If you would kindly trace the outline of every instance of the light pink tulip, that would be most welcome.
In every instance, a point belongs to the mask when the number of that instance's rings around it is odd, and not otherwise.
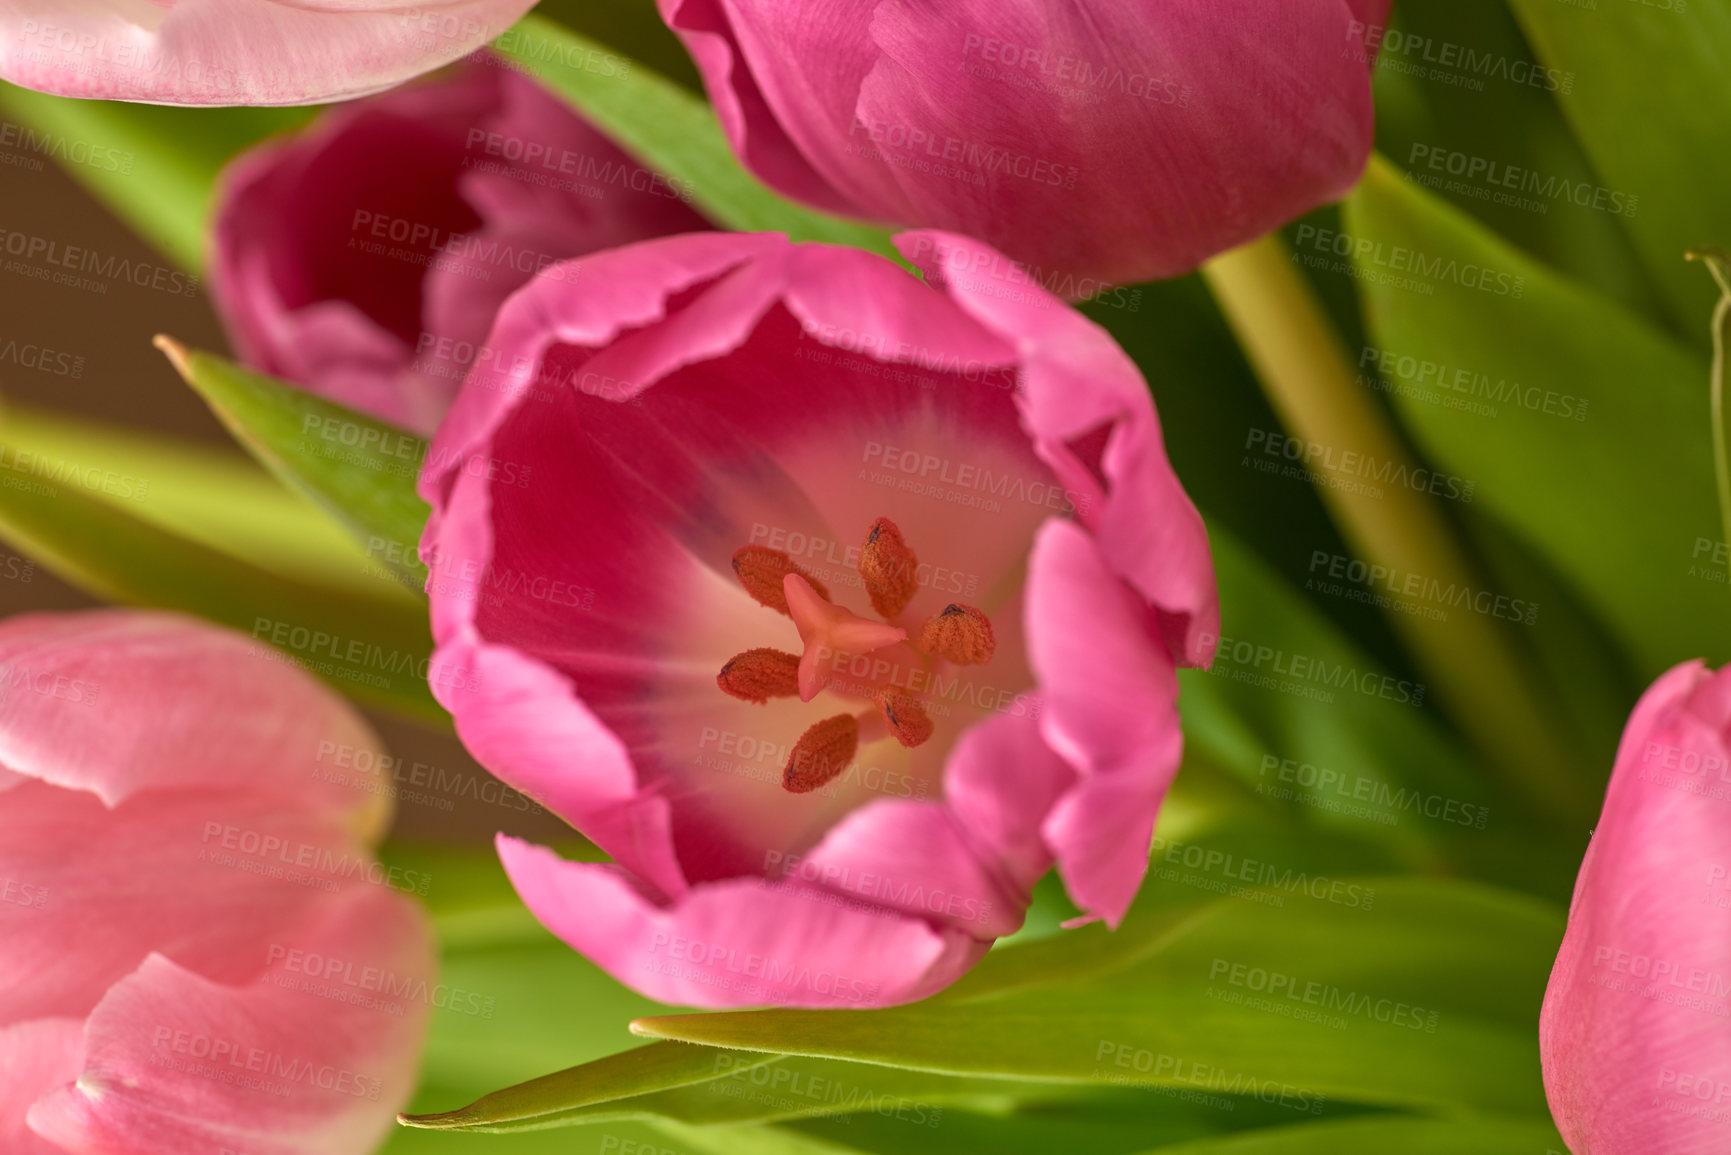
[[[1566,933],[1546,993],[1539,1027],[1545,1086],[1556,1124],[1575,1155],[1715,1155],[1731,1150],[1731,693],[1731,669],[1712,673],[1696,662],[1679,666],[1660,678],[1639,701],[1624,732],[1601,815],[1578,876]]]
[[[881,0],[815,5],[792,0],[659,0],[661,11],[696,61],[733,148],[753,172],[782,193],[828,211],[901,225],[941,228],[976,236],[1032,267],[1043,285],[1068,298],[1093,296],[1105,286],[1176,275],[1345,193],[1355,182],[1373,145],[1368,31],[1386,15],[1389,0]]]
[[[27,88],[63,96],[187,105],[297,105],[342,100],[382,91],[470,53],[492,41],[533,6],[534,0],[450,0],[438,4],[418,0],[0,0],[0,78]]]
[[[498,848],[520,895],[548,927],[623,982],[668,1004],[878,1006],[921,998],[952,981],[1022,921],[1032,885],[1054,862],[1087,917],[1120,920],[1145,874],[1156,813],[1179,763],[1176,665],[1207,662],[1219,615],[1205,528],[1168,463],[1147,384],[1107,334],[1026,280],[999,254],[949,234],[909,234],[899,241],[927,282],[876,255],[766,235],[695,234],[587,257],[576,281],[550,271],[506,303],[491,339],[507,372],[472,374],[438,437],[421,489],[436,508],[424,539],[442,695],[466,744],[495,774],[532,793],[611,854],[617,865],[583,865],[506,837]]]
[[[247,638],[178,617],[127,610],[13,618],[0,625],[0,1107],[0,1149],[11,1155],[221,1155],[356,1155],[374,1149],[412,1088],[434,980],[430,934],[418,907],[400,893],[418,880],[379,867],[363,839],[376,833],[385,808],[334,773],[339,755],[377,752],[376,736],[337,697]]]
[[[644,169],[537,83],[485,56],[440,77],[328,112],[305,134],[265,144],[234,163],[226,175],[213,233],[211,288],[237,351],[251,366],[423,434],[435,428],[470,365],[488,359],[485,336],[499,304],[538,269],[601,248],[708,227],[667,180]]]

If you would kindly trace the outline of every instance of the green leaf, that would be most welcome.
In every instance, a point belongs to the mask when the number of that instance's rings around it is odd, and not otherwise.
[[[893,1155],[954,1155],[955,1151],[998,1155],[1049,1155],[1053,1152],[1084,1151],[1094,1155],[1124,1155],[1164,1143],[1185,1141],[1281,1122],[1275,1115],[1291,1116],[1285,1109],[1245,1097],[1231,1100],[1230,1109],[1193,1103],[1177,1092],[1162,1094],[1138,1088],[1121,1091],[1111,1097],[1078,1098],[1068,1102],[1033,1102],[1002,1113],[986,1113],[965,1109],[946,1109],[939,1120],[927,1126],[911,1125],[906,1112],[882,1111],[835,1117],[788,1121],[778,1129],[841,1144],[846,1150]]]
[[[602,6],[589,0],[541,0],[536,9],[537,16],[614,47],[625,55],[694,93],[703,92],[701,76],[681,41],[668,27],[657,9],[656,0],[615,0]]]
[[[24,148],[52,158],[151,244],[184,269],[196,272],[202,267],[206,223],[218,172],[235,154],[267,136],[307,123],[315,110],[304,108],[191,108],[49,96],[0,82],[0,111],[21,125]]]
[[[464,1108],[437,1114],[402,1116],[404,1124],[431,1129],[489,1131],[533,1130],[568,1125],[573,1113],[584,1108],[672,1088],[717,1079],[721,1063],[732,1064],[735,1060],[718,1049],[674,1043],[657,1043],[627,1051],[488,1094]],[[775,1061],[772,1055],[751,1055],[736,1060],[744,1067],[757,1066]]]
[[[1678,661],[1704,654],[1718,662],[1731,656],[1731,617],[1724,612],[1724,588],[1691,572],[1704,540],[1710,552],[1719,532],[1710,446],[1706,360],[1630,314],[1539,264],[1399,177],[1385,161],[1377,160],[1346,207],[1350,232],[1362,242],[1359,260],[1367,322],[1385,353],[1441,367],[1443,373],[1493,390],[1487,398],[1458,398],[1495,409],[1491,417],[1453,406],[1431,379],[1423,389],[1397,379],[1391,398],[1409,429],[1433,461],[1478,484],[1473,504],[1490,512],[1539,549],[1580,591],[1649,678]],[[1412,285],[1393,282],[1408,275],[1385,267],[1399,259],[1441,271]],[[1478,289],[1478,270],[1486,270],[1493,286],[1522,288],[1519,298]]]
[[[1344,1155],[1460,1155],[1567,1155],[1551,1123],[1481,1119],[1443,1120],[1384,1115],[1255,1128],[1206,1138],[1182,1138],[1148,1144],[1146,1131],[1142,1143],[1116,1144],[1109,1151],[1154,1155]],[[812,1151],[876,1151],[904,1155],[913,1150],[938,1152],[955,1149],[935,1132],[929,1143],[910,1148],[909,1139],[917,1143],[922,1136],[903,1125],[892,1130],[888,1125],[878,1129],[887,1141],[873,1144],[867,1135],[859,1146],[824,1145]],[[703,1132],[662,1128],[685,1139],[694,1149],[724,1155],[749,1149],[727,1143],[749,1141],[749,1133],[741,1128],[736,1138],[727,1131]],[[1075,1145],[1065,1142],[1066,1134],[1060,1131],[1045,1140],[1046,1146],[1025,1148],[1034,1154],[1059,1149],[1099,1151],[1097,1144]],[[999,1155],[1024,1127],[1039,1123],[1039,1115],[1014,1119],[997,1146],[986,1148]],[[861,1127],[827,1127],[823,1134],[853,1141]],[[717,1143],[705,1143],[705,1135],[718,1133],[726,1138]],[[950,1131],[958,1118],[951,1116],[944,1119],[943,1130]]]
[[[1395,858],[1363,861],[1358,872],[1402,869],[1463,874],[1525,888],[1547,897],[1567,898],[1578,865],[1580,846],[1538,833],[1522,822],[1518,804],[1468,758],[1428,705],[1423,683],[1385,668],[1314,607],[1304,594],[1211,518],[1210,533],[1222,603],[1222,649],[1210,671],[1181,670],[1181,707],[1189,757],[1178,787],[1194,780],[1194,759],[1202,758],[1233,775],[1252,796],[1241,805],[1278,811],[1319,837],[1382,843]]]
[[[1725,147],[1726,126],[1731,123],[1731,88],[1724,83],[1725,61],[1731,50],[1731,5],[1722,0],[1620,0],[1587,7],[1548,0],[1511,0],[1512,9],[1554,80],[1557,100],[1609,193],[1638,197],[1633,214],[1620,217],[1668,300],[1676,330],[1696,342],[1715,298],[1711,285],[1683,263],[1684,252],[1709,246],[1731,247],[1731,155]]]
[[[413,1108],[420,1112],[444,1111],[506,1085],[526,1081],[556,1070],[600,1059],[641,1043],[625,1026],[633,1016],[654,1012],[662,1005],[635,993],[550,934],[523,908],[491,847],[386,843],[380,853],[387,862],[422,872],[433,880],[427,902],[441,945],[441,983],[474,996],[435,1013],[423,1058],[423,1084]],[[574,838],[554,846],[568,860],[606,861],[593,845]]]
[[[1221,1138],[1148,1149],[1161,1155],[1385,1155],[1394,1151],[1406,1155],[1538,1155],[1567,1155],[1554,1127],[1547,1122],[1515,1122],[1488,1120],[1447,1121],[1398,1117],[1371,1117],[1274,1128]]]
[[[741,1126],[692,1127],[676,1124],[658,1124],[657,1129],[691,1150],[709,1155],[857,1155],[859,1149],[853,1146],[776,1127]]]
[[[539,17],[529,15],[495,43],[494,48],[526,69],[562,96],[641,162],[672,178],[714,222],[738,231],[782,231],[795,240],[815,240],[851,245],[895,256],[886,231],[801,208],[769,191],[740,165],[707,103],[689,91],[597,43]]]
[[[423,590],[428,573],[414,550],[430,511],[414,490],[418,473],[428,454],[428,443],[412,434],[206,352],[190,349],[161,337],[157,342],[188,384],[199,393],[238,441],[289,488],[303,495],[347,527],[379,567],[391,569],[413,590]]]
[[[592,1139],[594,1146],[574,1148],[570,1133],[556,1131],[515,1133],[508,1135],[493,1135],[482,1141],[467,1133],[400,1127],[392,1129],[376,1155],[573,1155],[598,1151],[603,1155],[657,1155],[666,1150],[666,1135],[646,1125],[629,1123],[616,1123],[608,1126],[603,1134]]]
[[[408,1125],[441,1129],[509,1133],[630,1120],[711,1126],[844,1116],[900,1107],[921,1126],[955,1108],[1002,1114],[1041,1104],[1085,1100],[1087,1106],[1108,1106],[1113,1098],[1159,1109],[1167,1100],[1152,1104],[1137,1094],[1060,1083],[947,1076],[871,1064],[684,1046],[689,1055],[652,1053],[657,1044],[540,1078],[486,1096],[458,1111],[405,1118]]]
[[[943,995],[914,1006],[855,1012],[783,1010],[659,1017],[632,1024],[639,1034],[702,1044],[872,1062],[956,1075],[1192,1088],[1211,1093],[1266,1093],[1271,1088],[1303,1108],[1320,1110],[1330,1100],[1443,1113],[1546,1114],[1533,1024],[1562,929],[1558,911],[1510,895],[1449,882],[1376,881],[1373,910],[1326,901],[1278,906],[1230,899],[1213,904],[1164,936],[1148,953],[1112,970],[1057,985],[996,987],[987,961]],[[1065,939],[1078,954],[1104,947],[1105,932],[1089,928]]]
[[[1538,65],[1510,10],[1500,3],[1461,3],[1456,0],[1419,0],[1394,5],[1374,76],[1377,148],[1436,192],[1498,234],[1570,276],[1589,283],[1648,316],[1667,318],[1666,308],[1615,208],[1630,207],[1626,198],[1594,207],[1591,195],[1600,182],[1547,87],[1563,82]]]
[[[394,596],[407,607],[418,600],[369,560],[350,534],[317,509],[232,448],[165,438],[95,424],[9,402],[0,421],[6,444],[29,459],[30,468],[73,471],[115,483],[85,486],[83,492],[154,526],[283,576],[316,585],[332,585],[367,596]]]
[[[354,698],[427,721],[444,722],[447,716],[432,698],[425,677],[431,645],[425,614],[388,587],[376,596],[284,578],[159,528],[85,492],[105,475],[102,469],[68,470],[64,464],[22,459],[17,449],[0,441],[0,534],[73,584],[105,600],[177,610],[233,627],[260,640],[261,658],[281,647],[275,658],[303,666]]]

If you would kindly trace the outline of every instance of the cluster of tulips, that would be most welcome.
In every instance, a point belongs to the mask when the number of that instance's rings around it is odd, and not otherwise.
[[[343,103],[233,161],[222,180],[209,253],[213,297],[239,357],[259,370],[433,440],[423,476],[436,694],[480,763],[566,820],[612,859],[596,865],[502,836],[497,851],[522,900],[550,930],[629,987],[675,1006],[885,1006],[924,998],[952,983],[1023,921],[1034,882],[1055,867],[1083,920],[1117,925],[1142,885],[1157,813],[1181,761],[1177,668],[1209,664],[1220,618],[1207,533],[1167,458],[1148,384],[1122,349],[1069,303],[1116,286],[1178,275],[1346,193],[1372,147],[1371,64],[1388,0],[859,0],[662,0],[738,157],[766,185],[817,210],[898,227],[901,257],[714,228],[678,185],[648,171],[536,81],[484,50],[530,6],[523,1],[13,0],[0,5],[0,77],[54,95],[189,104]],[[420,908],[377,874],[378,804],[319,775],[321,747],[380,748],[364,721],[329,691],[244,638],[167,614],[100,610],[0,624],[0,665],[91,693],[10,692],[0,708],[0,1150],[23,1153],[184,1151],[359,1152],[372,1149],[410,1093],[426,1014],[384,1018],[283,981],[290,952],[349,961],[412,984],[432,979],[433,941]],[[1731,770],[1731,681],[1690,664],[1655,683],[1630,719],[1540,1023],[1547,1087],[1560,1130],[1578,1153],[1715,1151],[1716,1120],[1657,1113],[1646,1090],[1657,1070],[1716,1070],[1731,1036],[1686,997],[1731,974],[1731,934],[1683,886],[1724,884],[1728,822],[1715,800],[1653,770],[1667,759]],[[692,770],[693,755],[718,733],[769,744],[781,789]],[[677,941],[762,960],[747,982],[716,984],[699,968],[649,965]],[[932,790],[885,798],[849,776],[860,765],[893,765]],[[489,581],[498,573],[564,574],[583,603]],[[920,879],[864,895],[834,878]],[[1678,998],[1631,1000],[1621,979],[1675,990]]]

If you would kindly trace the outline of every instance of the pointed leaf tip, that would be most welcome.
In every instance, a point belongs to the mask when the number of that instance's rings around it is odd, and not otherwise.
[[[190,350],[186,345],[165,334],[157,334],[153,339],[152,344],[165,355],[180,376],[191,383]]]

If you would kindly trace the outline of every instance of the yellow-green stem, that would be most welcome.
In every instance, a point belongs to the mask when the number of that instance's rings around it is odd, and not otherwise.
[[[1715,308],[1712,324],[1713,356],[1710,380],[1710,408],[1718,498],[1724,541],[1731,542],[1731,453],[1728,449],[1724,395],[1727,329],[1731,322],[1731,273],[1727,273],[1727,257],[1716,249],[1687,253],[1688,259],[1703,261],[1721,290],[1721,297]]]
[[[1285,427],[1301,440],[1352,451],[1401,468],[1415,464],[1382,410],[1358,383],[1354,368],[1329,318],[1277,235],[1269,236],[1209,261],[1202,271]],[[1511,779],[1539,811],[1559,820],[1577,821],[1592,814],[1591,793],[1558,737],[1561,723],[1539,686],[1531,661],[1487,618],[1469,613],[1438,622],[1419,615],[1391,614],[1391,622],[1458,728]],[[1426,493],[1393,485],[1375,494],[1323,484],[1318,491],[1345,539],[1364,561],[1427,577],[1447,588],[1484,588],[1458,531]]]

